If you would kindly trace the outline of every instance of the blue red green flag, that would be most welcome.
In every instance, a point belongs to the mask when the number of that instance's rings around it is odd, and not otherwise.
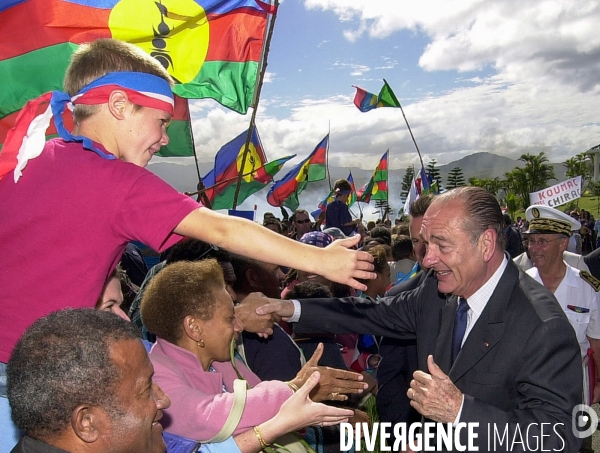
[[[370,180],[356,192],[356,197],[359,202],[369,203],[371,199],[376,200],[388,200],[388,187],[387,183],[388,177],[388,155],[389,151],[388,149],[381,158],[379,163],[374,171]]]
[[[175,93],[185,98],[213,98],[225,106],[244,114],[252,102],[263,46],[268,15],[273,12],[273,5],[257,0],[12,0],[0,3],[0,41],[11,45],[0,46],[0,73],[4,89],[0,91],[0,117],[17,111],[29,100],[55,89],[61,89],[65,71],[72,53],[82,43],[109,37],[133,43],[157,59],[168,71],[178,83],[174,89]]]
[[[318,181],[324,179],[326,175],[326,155],[328,147],[329,134],[327,134],[308,157],[294,167],[280,180],[275,183],[271,188],[267,196],[268,203],[276,207],[285,206],[293,210],[297,209],[299,205],[298,195],[303,191],[308,183]]]
[[[264,188],[268,183],[272,182],[274,176],[280,171],[284,164],[295,156],[295,155],[280,158],[270,162],[252,171],[248,174],[243,174],[237,199],[238,206],[251,195]],[[228,209],[232,208],[237,184],[237,179],[235,179],[233,184],[229,185],[216,196],[212,204],[212,209]]]
[[[113,38],[133,43],[157,59],[177,81],[173,92],[184,98],[212,98],[224,106],[241,113],[246,113],[253,100],[269,13],[274,13],[274,6],[259,0],[9,0],[0,2],[0,42],[7,44],[0,46],[0,78],[3,82],[3,88],[0,92],[0,144],[4,143],[7,131],[12,128],[19,110],[30,100],[52,90],[62,90],[64,75],[72,54],[80,44],[102,38]],[[169,146],[161,149],[160,156],[194,156],[186,102],[181,118],[175,115],[168,131],[171,142]],[[50,130],[47,136],[52,137],[55,132]]]
[[[400,103],[385,79],[384,80],[384,84],[378,95],[369,92],[357,86],[353,86],[357,91],[354,99],[354,103],[361,112],[366,112],[379,107],[400,107]]]
[[[415,183],[417,192],[419,196],[424,195],[430,193],[431,179],[429,175],[428,175],[423,167],[420,168],[419,175],[415,179]],[[432,192],[435,193],[437,192]]]
[[[215,156],[215,163],[213,169],[206,175],[202,179],[206,189],[205,193],[211,203],[215,201],[217,196],[225,190],[230,185],[236,186],[238,175],[245,175],[251,173],[264,166],[267,161],[256,126],[254,126],[250,137],[250,141],[244,164],[244,168],[242,170],[242,163],[248,131],[246,130],[241,133],[236,137],[221,147]]]

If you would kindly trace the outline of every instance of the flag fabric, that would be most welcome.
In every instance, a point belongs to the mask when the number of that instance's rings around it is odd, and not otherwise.
[[[61,89],[66,68],[72,54],[80,44],[100,38],[113,38],[133,43],[157,59],[176,80],[175,93],[185,98],[213,98],[226,107],[244,114],[252,102],[262,51],[268,15],[274,11],[272,6],[259,0],[73,0],[11,0],[0,3],[0,42],[5,43],[0,48],[0,76],[3,81],[3,88],[0,92],[0,118],[17,112],[26,102],[52,90]]]
[[[324,199],[319,202],[317,210],[311,212],[312,217],[316,219],[317,218],[321,215],[326,212],[327,205],[335,200],[335,193],[333,189],[331,189],[328,195]]]
[[[418,191],[417,192],[417,187],[415,178],[413,178],[410,189],[407,195],[403,209],[403,214],[405,215],[409,215],[409,213],[410,205],[419,198],[420,195]]]
[[[252,172],[265,165],[267,160],[258,133],[256,126],[254,126],[251,135],[243,170],[242,165],[248,131],[246,130],[241,133],[235,138],[221,147],[215,157],[215,164],[212,170],[202,178],[204,186],[208,189],[204,192],[212,204],[215,201],[217,196],[225,190],[230,185],[236,186],[238,175],[245,175]],[[243,176],[247,181],[249,176]]]
[[[400,103],[385,79],[384,80],[384,84],[378,95],[368,92],[362,88],[356,86],[352,86],[357,90],[354,100],[354,103],[361,112],[366,112],[379,107],[400,107]]]
[[[374,182],[372,178],[367,182],[367,183],[357,190],[356,194],[357,200],[358,202],[369,203],[371,198],[371,192],[372,186]]]
[[[258,168],[249,175],[243,177],[237,199],[237,204],[240,204],[250,196],[263,188],[272,181],[274,176],[280,171],[284,164],[296,155],[292,155],[272,161]],[[232,208],[237,184],[237,180],[234,180],[233,184],[229,185],[215,197],[212,203],[212,209],[228,209]]]
[[[175,95],[174,113],[170,123],[167,128],[167,133],[169,137],[169,142],[167,146],[162,146],[158,155],[164,157],[174,157],[195,156],[195,150],[192,136],[188,100]]]
[[[369,203],[371,199],[376,200],[388,200],[388,187],[387,183],[388,177],[388,156],[389,150],[382,155],[379,163],[374,171],[370,180],[356,192],[356,197],[359,202]]]
[[[417,190],[419,196],[429,193],[430,186],[430,182],[429,177],[425,171],[423,167],[420,168],[419,175],[415,179],[416,190]]]
[[[357,199],[356,190],[353,178],[351,171],[347,179],[351,186],[351,192],[350,196],[348,200],[348,207],[352,206],[356,203]]]
[[[268,203],[276,207],[285,206],[292,210],[296,210],[299,205],[298,195],[303,191],[308,183],[318,181],[324,179],[326,175],[326,168],[325,164],[329,138],[328,133],[307,158],[295,166],[280,180],[275,183],[271,188],[267,196]]]
[[[366,112],[378,107],[377,106],[378,100],[378,95],[368,92],[362,88],[352,85],[357,90],[355,96],[354,103],[358,109],[362,112]]]
[[[169,137],[169,144],[160,148],[159,156],[166,157],[194,156],[195,152],[191,132],[191,128],[188,103],[188,100],[175,95],[174,113],[170,124],[167,129],[167,133]],[[20,110],[0,119],[0,150],[1,150],[8,134],[9,130],[15,126],[15,122]],[[72,112],[65,108],[62,118],[63,124],[68,131],[72,131],[74,127]],[[50,125],[46,131],[46,140],[58,137],[54,121],[50,121]],[[47,106],[47,102],[39,105],[36,114],[39,115]]]

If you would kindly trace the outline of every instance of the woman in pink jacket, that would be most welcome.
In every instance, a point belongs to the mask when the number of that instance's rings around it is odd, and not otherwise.
[[[149,354],[155,370],[154,379],[169,396],[172,403],[162,420],[166,431],[200,441],[209,441],[221,430],[231,411],[235,399],[233,383],[238,376],[230,361],[232,341],[244,327],[235,317],[232,299],[226,290],[221,268],[214,259],[198,262],[178,262],[165,267],[150,283],[143,297],[141,311],[144,325],[157,336],[157,341]],[[233,435],[250,430],[275,416],[284,402],[317,370],[322,374],[319,384],[311,393],[311,399],[344,401],[347,397],[343,393],[361,393],[364,387],[359,374],[316,366],[321,348],[291,382],[271,381],[262,382],[236,358],[236,367],[249,385],[242,414]]]

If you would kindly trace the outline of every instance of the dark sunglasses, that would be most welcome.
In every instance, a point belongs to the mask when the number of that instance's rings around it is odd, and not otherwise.
[[[301,224],[310,223],[310,219],[306,219],[304,220],[296,220],[295,222],[299,224]]]

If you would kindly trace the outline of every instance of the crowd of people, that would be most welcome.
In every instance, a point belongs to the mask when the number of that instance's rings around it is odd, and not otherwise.
[[[368,222],[352,218],[347,206],[351,185],[344,179],[334,184],[335,199],[317,220],[302,208],[280,218],[268,212],[260,224],[212,212],[172,188],[143,168],[168,138],[165,129],[173,112],[172,80],[159,64],[130,45],[107,39],[79,47],[67,72],[64,96],[54,93],[52,108],[72,102],[76,127],[72,134],[58,127],[60,137],[37,147],[19,177],[7,174],[0,181],[0,212],[7,221],[0,224],[0,452],[182,452],[249,453],[271,448],[289,452],[339,452],[340,423],[414,423],[422,419],[449,424],[476,422],[482,426],[476,438],[461,440],[486,452],[491,441],[487,425],[499,426],[510,440],[524,432],[543,440],[546,451],[589,451],[589,435],[582,441],[572,427],[572,411],[578,404],[594,404],[600,399],[596,361],[600,361],[600,266],[590,213],[567,214],[545,206],[531,206],[515,224],[503,214],[495,197],[478,187],[461,187],[439,195],[424,195],[411,204],[408,220]],[[134,245],[136,240],[162,253],[162,261],[150,268]],[[581,238],[581,250],[568,251],[575,231]],[[529,443],[513,443],[510,451],[529,451]]]

